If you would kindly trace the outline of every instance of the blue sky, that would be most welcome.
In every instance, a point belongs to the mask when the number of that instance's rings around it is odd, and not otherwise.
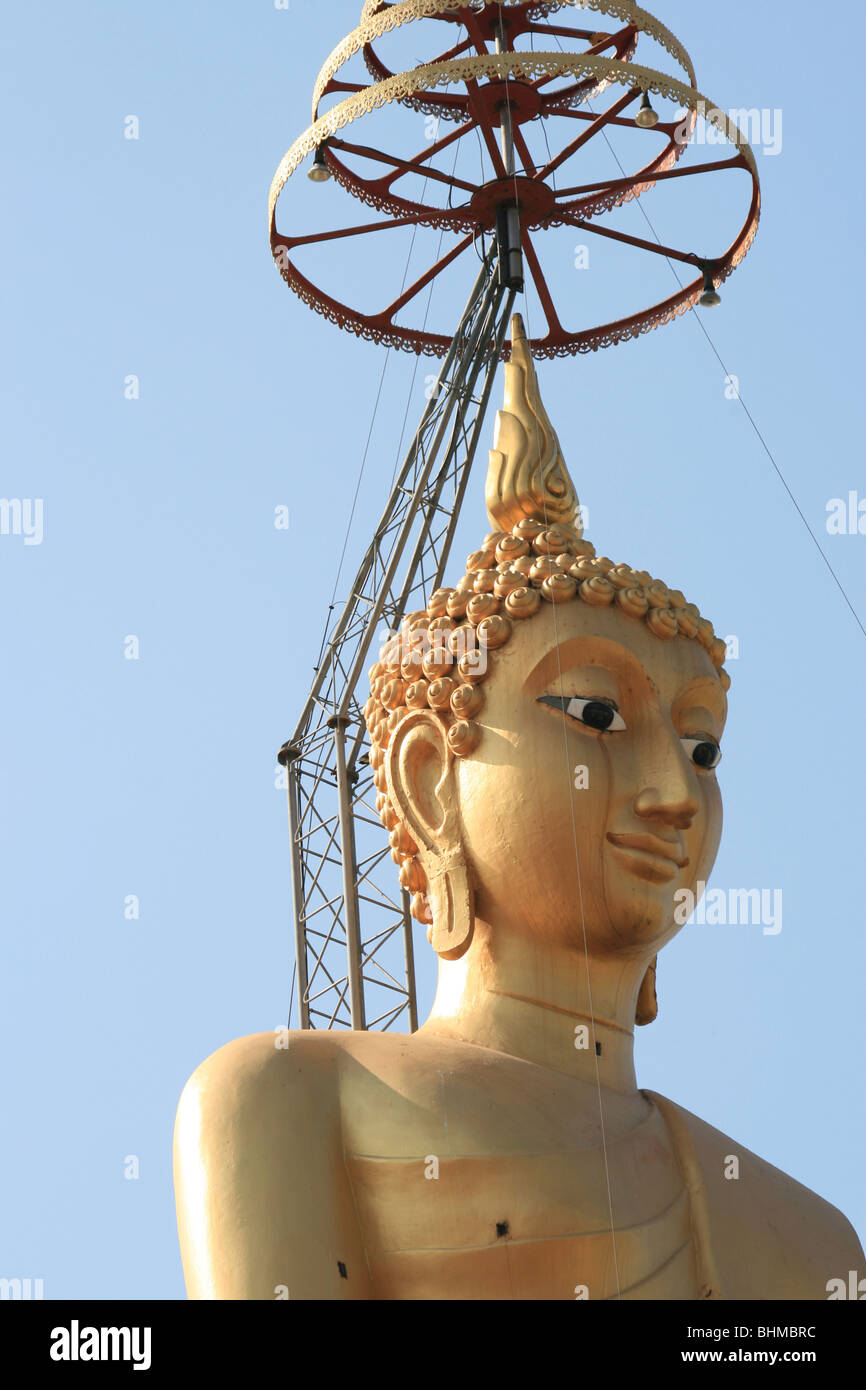
[[[286,812],[273,761],[307,694],[385,355],[306,310],[280,282],[267,251],[266,195],[278,159],[308,123],[311,86],[328,50],[357,23],[361,0],[211,3],[117,0],[71,6],[50,1],[10,12],[3,63],[4,187],[3,497],[44,500],[42,544],[0,534],[3,593],[3,1040],[0,1275],[44,1278],[46,1297],[182,1298],[171,1183],[171,1134],[177,1095],[197,1063],[230,1038],[278,1026],[286,1016],[292,956]],[[862,992],[866,644],[692,316],[616,350],[541,365],[541,387],[601,550],[676,582],[739,644],[722,772],[727,827],[712,886],[783,891],[784,928],[688,926],[659,964],[660,1020],[638,1034],[638,1081],[683,1104],[839,1206],[865,1237]],[[816,6],[729,0],[723,25],[711,6],[657,0],[659,14],[692,52],[700,89],[720,105],[782,112],[782,151],[758,155],[765,209],[756,245],[705,325],[864,623],[866,619],[866,535],[827,535],[827,502],[866,492],[863,441],[861,93],[857,85],[815,90]],[[421,415],[426,364],[391,354],[338,595],[343,596],[391,477],[404,417]],[[471,485],[452,570],[486,531],[480,470]],[[550,275],[563,302],[596,294],[566,244]],[[304,182],[284,195],[287,224],[320,194],[337,219],[343,193]],[[850,53],[866,40],[863,9],[848,0],[835,10]],[[352,289],[390,268],[374,249],[340,269]],[[435,968],[420,938],[421,1001],[430,1001]],[[645,288],[665,292],[667,267],[654,257]],[[277,506],[290,507],[290,530],[273,528]],[[140,119],[139,139],[123,138],[128,115]],[[140,378],[140,399],[124,398],[129,375]],[[127,637],[139,638],[139,660],[124,659]],[[141,902],[137,921],[124,916],[130,894]]]

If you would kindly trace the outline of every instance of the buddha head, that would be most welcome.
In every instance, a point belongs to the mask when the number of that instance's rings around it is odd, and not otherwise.
[[[725,645],[685,595],[644,571],[600,557],[583,535],[577,497],[540,395],[523,325],[515,316],[503,411],[499,412],[485,495],[492,531],[470,558],[457,585],[434,593],[425,610],[407,615],[371,671],[371,695],[365,707],[379,811],[415,918],[426,924],[428,939],[442,960],[455,961],[471,950],[476,918],[532,947],[542,941],[597,957],[619,954],[646,965],[635,1011],[638,1024],[656,1017],[655,963],[658,950],[678,932],[677,895],[708,879],[720,841],[722,814],[716,772],[726,711]]]

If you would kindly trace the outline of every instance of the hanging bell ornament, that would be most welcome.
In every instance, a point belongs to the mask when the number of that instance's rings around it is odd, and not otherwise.
[[[716,289],[711,272],[707,268],[704,271],[704,287],[703,292],[699,300],[699,304],[703,307],[715,307],[721,304],[722,300]]]
[[[638,127],[647,129],[654,128],[658,123],[660,118],[658,114],[654,109],[651,104],[649,93],[644,91],[642,95],[640,106],[637,114],[635,117],[635,122]]]
[[[330,171],[325,161],[324,149],[324,145],[319,145],[316,150],[312,167],[308,172],[308,178],[315,182],[324,182],[329,180],[332,176]]]

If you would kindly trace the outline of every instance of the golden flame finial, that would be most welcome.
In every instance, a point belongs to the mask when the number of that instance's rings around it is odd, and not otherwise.
[[[577,494],[563,458],[559,442],[540,397],[538,383],[522,317],[515,313],[511,327],[512,349],[511,360],[505,367],[504,409],[497,413],[494,447],[491,451],[486,487],[486,506],[491,525],[500,531],[509,531],[525,518],[548,525],[566,524],[582,535]]]

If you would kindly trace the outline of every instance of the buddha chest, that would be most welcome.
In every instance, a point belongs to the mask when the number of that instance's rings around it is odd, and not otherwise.
[[[583,1115],[567,1082],[556,1103],[537,1089],[528,1102],[518,1086],[505,1097],[489,1076],[482,1088],[441,1071],[437,1084],[371,1095],[356,1087],[344,1113],[344,1159],[376,1298],[387,1299],[684,1299],[700,1297],[689,1198],[663,1117],[655,1106],[644,1102],[641,1116],[608,1114],[603,1138],[596,1096],[593,1110]]]

